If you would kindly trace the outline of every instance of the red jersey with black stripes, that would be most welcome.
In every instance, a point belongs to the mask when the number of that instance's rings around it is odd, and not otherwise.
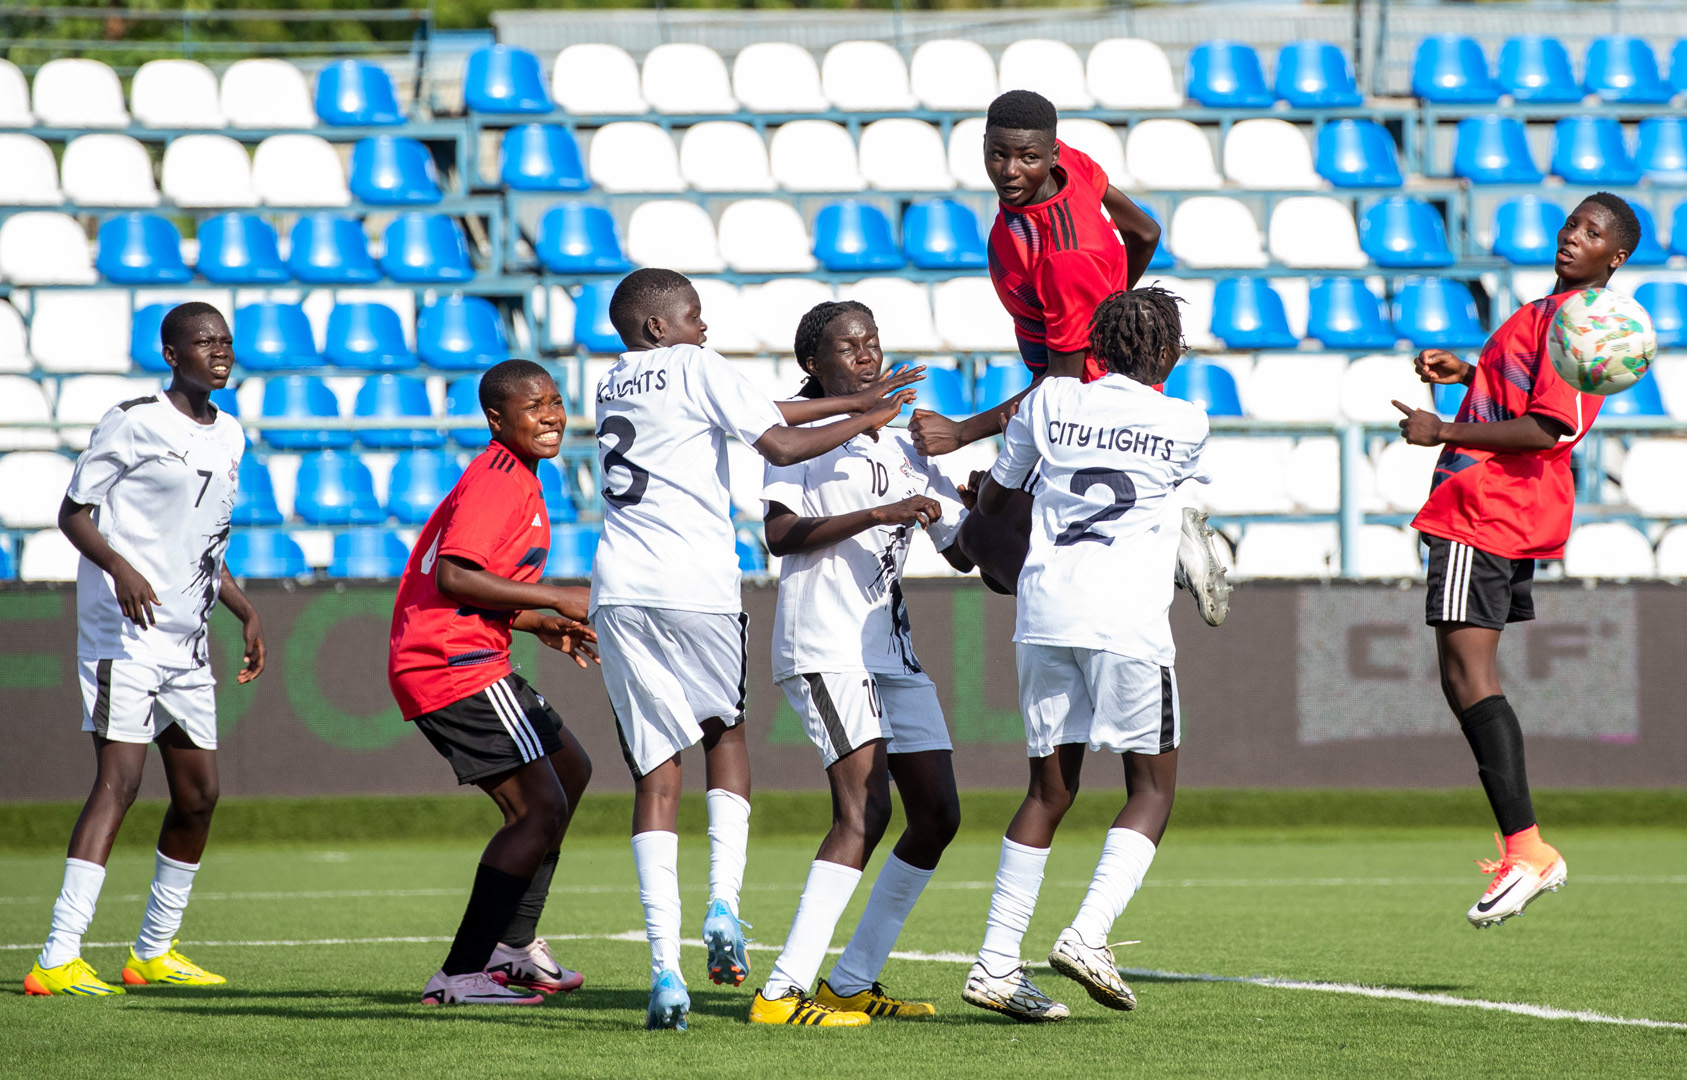
[[[510,673],[511,622],[517,613],[461,606],[438,591],[434,572],[440,556],[457,556],[503,578],[532,583],[543,575],[550,543],[550,527],[537,474],[497,441],[473,461],[421,531],[399,584],[391,627],[388,676],[391,690],[407,720],[474,695]]]
[[[989,272],[999,298],[1013,319],[1021,356],[1035,378],[1046,370],[1050,350],[1061,352],[1087,351],[1091,318],[1101,300],[1128,287],[1126,248],[1102,203],[1109,181],[1103,170],[1088,156],[1058,141],[1059,163],[1053,170],[1064,181],[1056,195],[1044,202],[1022,207],[1001,204],[989,238]],[[1105,374],[1097,359],[1086,359],[1085,382]]]

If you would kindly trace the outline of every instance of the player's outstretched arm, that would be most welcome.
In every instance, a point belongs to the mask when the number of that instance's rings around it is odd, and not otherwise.
[[[1400,423],[1401,436],[1413,445],[1432,446],[1446,443],[1495,450],[1541,451],[1555,446],[1560,437],[1574,433],[1569,428],[1553,418],[1531,412],[1510,420],[1487,423],[1459,423],[1442,421],[1434,412],[1412,408],[1396,400],[1391,403],[1406,416]]]
[[[162,606],[151,585],[141,573],[111,547],[94,522],[92,506],[75,502],[67,496],[61,504],[58,516],[58,527],[77,550],[112,578],[116,598],[124,615],[142,627],[156,625],[153,607]]]
[[[237,682],[244,685],[260,676],[266,665],[266,650],[260,618],[254,605],[235,581],[225,566],[222,571],[219,598],[222,604],[241,621],[244,641],[244,666],[237,676]]]
[[[586,618],[585,589],[515,581],[490,572],[469,560],[456,555],[440,555],[435,573],[437,587],[442,594],[465,605],[496,610],[524,611],[535,609],[549,609],[576,621]]]
[[[1433,384],[1471,384],[1476,366],[1468,363],[1449,351],[1440,349],[1425,349],[1414,358],[1414,370],[1423,382]]]
[[[523,610],[512,621],[512,629],[533,634],[546,646],[570,656],[580,668],[587,669],[590,662],[602,663],[594,647],[597,637],[594,630],[580,622],[566,616],[549,615],[533,610]]]
[[[1119,189],[1109,185],[1103,195],[1103,205],[1125,244],[1127,256],[1127,288],[1134,288],[1146,270],[1156,251],[1161,237],[1161,228],[1152,218]]]
[[[782,503],[772,502],[764,522],[764,531],[770,554],[781,557],[831,546],[878,525],[910,524],[928,526],[941,518],[941,506],[936,500],[926,496],[914,496],[898,502],[846,514],[818,517],[801,517]]]
[[[775,403],[787,425],[800,425],[835,416],[863,412],[874,407],[884,397],[925,378],[925,365],[920,365],[885,375],[856,394],[841,396],[830,396]]]
[[[767,430],[754,444],[754,449],[773,465],[790,465],[805,461],[843,445],[857,435],[876,431],[898,415],[902,407],[914,401],[915,390],[904,388],[887,397],[879,398],[873,407],[848,418],[818,427],[775,426]]]

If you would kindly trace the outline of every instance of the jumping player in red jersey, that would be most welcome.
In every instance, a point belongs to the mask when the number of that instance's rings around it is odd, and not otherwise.
[[[402,712],[452,765],[460,784],[476,784],[496,802],[506,819],[483,853],[463,919],[442,968],[427,982],[423,1003],[536,1004],[549,992],[574,990],[583,978],[561,967],[536,931],[568,822],[591,775],[590,759],[554,711],[510,666],[511,631],[525,630],[587,668],[596,635],[585,625],[588,590],[541,584],[551,536],[536,467],[539,459],[557,456],[567,415],[551,375],[531,361],[510,360],[486,371],[478,392],[494,441],[472,463],[423,528],[399,584],[391,632],[388,678]]]
[[[1579,203],[1558,232],[1553,294],[1523,306],[1487,341],[1475,366],[1442,349],[1424,350],[1414,364],[1424,382],[1469,386],[1454,422],[1444,422],[1434,413],[1393,402],[1407,417],[1399,424],[1403,437],[1414,445],[1444,445],[1426,503],[1413,522],[1429,547],[1427,623],[1435,628],[1442,689],[1474,753],[1480,777],[1503,836],[1500,861],[1480,863],[1493,880],[1466,916],[1478,929],[1501,923],[1545,891],[1556,891],[1567,879],[1565,859],[1541,839],[1527,783],[1521,727],[1499,683],[1496,654],[1504,625],[1535,618],[1531,591],[1535,560],[1560,558],[1570,531],[1575,495],[1570,452],[1590,428],[1603,399],[1577,392],[1558,375],[1547,358],[1546,334],[1559,305],[1579,290],[1605,287],[1639,242],[1641,227],[1632,209],[1617,195],[1600,191]]]

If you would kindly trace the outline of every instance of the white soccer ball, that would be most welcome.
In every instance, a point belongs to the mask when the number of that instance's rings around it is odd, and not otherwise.
[[[1580,392],[1603,396],[1619,392],[1637,383],[1646,373],[1657,351],[1656,333],[1650,315],[1638,301],[1609,288],[1587,288],[1565,300],[1556,313],[1546,335],[1549,360],[1563,379]]]

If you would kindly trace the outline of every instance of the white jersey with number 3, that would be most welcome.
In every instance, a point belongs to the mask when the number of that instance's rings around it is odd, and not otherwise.
[[[1210,428],[1205,413],[1193,404],[1166,396],[1123,375],[1110,374],[1088,384],[1069,378],[1046,379],[1025,398],[1004,432],[1005,447],[990,473],[999,485],[1018,488],[1037,470],[1029,551],[1018,582],[1015,642],[1097,649],[1170,667],[1176,658],[1168,618],[1181,525],[1181,506],[1170,494],[1185,479],[1205,480],[1198,463]]]

